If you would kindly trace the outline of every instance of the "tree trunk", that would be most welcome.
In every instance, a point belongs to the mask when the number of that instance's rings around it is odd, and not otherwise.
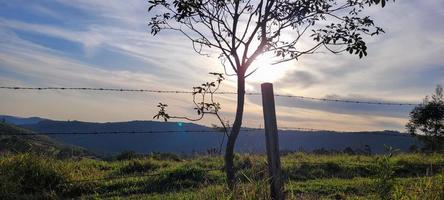
[[[232,189],[234,188],[236,180],[235,181],[234,158],[234,153],[235,143],[237,138],[239,134],[242,123],[245,95],[245,78],[243,74],[238,74],[237,93],[237,106],[235,120],[228,138],[225,155],[225,167],[228,184],[228,188]]]

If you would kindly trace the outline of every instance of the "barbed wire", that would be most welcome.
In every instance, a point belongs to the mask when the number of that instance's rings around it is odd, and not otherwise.
[[[278,126],[278,129],[281,130],[285,131],[287,130],[292,131],[290,130],[307,131],[311,131],[309,132],[317,131],[334,132],[339,132],[343,133],[352,132],[357,132],[355,131],[338,130],[319,129],[314,128],[300,127],[292,127]],[[366,132],[364,131],[356,131],[359,132]],[[376,131],[371,131],[374,132]]]
[[[310,128],[302,127],[278,127],[278,129],[285,131],[297,130],[300,131],[319,131],[334,132],[342,132],[340,131],[327,130],[321,129]]]
[[[279,97],[296,98],[306,100],[324,101],[331,102],[349,103],[360,104],[364,104],[379,105],[398,106],[416,106],[420,104],[412,103],[397,103],[393,102],[373,101],[353,100],[342,99],[324,98],[308,97],[304,96],[290,95],[276,94],[273,96]]]
[[[390,133],[392,132],[388,131],[353,131],[337,130],[317,129],[313,128],[297,127],[278,127],[279,130],[284,131],[294,131],[313,132],[319,132],[337,134],[369,134],[369,133],[381,135],[392,136],[407,137],[411,137],[413,136],[407,133],[397,132]]]
[[[0,86],[0,89],[17,90],[76,90],[97,91],[104,91],[125,92],[137,92],[158,93],[176,93],[191,94],[194,92],[188,91],[168,90],[161,90],[141,89],[135,89],[115,88],[102,88],[82,87],[26,87],[6,86]]]
[[[23,136],[44,135],[102,135],[123,134],[144,134],[165,133],[214,133],[221,132],[223,131],[213,130],[153,130],[151,131],[106,131],[84,132],[52,132],[30,133],[1,133],[0,136],[2,135],[7,136],[18,136],[23,135]],[[250,130],[242,130],[245,131],[252,131]]]
[[[167,133],[224,133],[220,130],[150,130],[148,131],[103,131],[81,132],[46,132],[24,133],[0,133],[0,136],[26,136],[49,135],[107,135],[130,134],[144,134]],[[405,133],[385,133],[381,131],[348,131],[332,130],[320,129],[301,127],[278,127],[278,131],[290,131],[311,132],[335,133],[338,134],[366,134],[370,132],[373,132],[377,134],[392,136],[402,136],[400,137],[412,136]],[[264,131],[264,128],[251,128],[245,127],[240,130],[240,132],[247,132]],[[296,135],[299,132],[295,132]]]
[[[193,91],[168,90],[163,90],[141,89],[135,89],[113,88],[102,88],[80,87],[28,87],[6,86],[0,86],[0,89],[15,90],[75,90],[98,91],[102,91],[125,92],[139,92],[152,93],[187,94],[193,94]],[[305,100],[323,101],[330,102],[350,103],[359,104],[381,105],[396,106],[416,106],[420,104],[415,103],[388,102],[380,101],[351,100],[347,99],[323,98],[311,97],[296,95],[278,94],[273,95],[277,97],[295,98]],[[234,92],[217,92],[214,94],[227,95],[234,95],[238,93]],[[255,92],[246,92],[245,95],[254,96],[258,96],[262,93]]]

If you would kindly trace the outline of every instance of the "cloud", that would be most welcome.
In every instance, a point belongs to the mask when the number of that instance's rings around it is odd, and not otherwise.
[[[175,33],[165,32],[155,37],[150,36],[146,25],[149,15],[146,11],[146,1],[58,0],[54,2],[41,1],[30,3],[25,9],[16,2],[6,2],[10,14],[0,13],[0,84],[55,86],[121,87],[167,89],[188,89],[197,84],[208,80],[207,72],[222,71],[216,54],[212,49],[213,58],[202,57],[193,52],[189,41]],[[272,76],[271,70],[281,71],[282,77],[275,81],[275,92],[279,93],[319,97],[328,97],[332,95],[336,98],[367,100],[419,102],[424,96],[432,92],[436,84],[444,84],[444,62],[442,58],[444,51],[444,27],[438,25],[444,20],[444,5],[441,0],[423,1],[398,1],[383,9],[375,8],[368,10],[369,15],[375,16],[376,22],[386,30],[386,34],[368,39],[369,56],[361,60],[348,54],[334,55],[322,53],[305,56],[298,61],[286,63],[284,67],[277,67],[263,72],[262,76]],[[143,118],[149,118],[155,111],[151,104],[160,101],[170,103],[172,112],[194,115],[189,96],[138,95],[129,97],[110,94],[103,98],[102,94],[64,93],[39,96],[35,93],[35,106],[27,105],[29,96],[11,93],[2,93],[1,112],[99,121]],[[283,126],[304,126],[315,128],[358,130],[383,129],[403,129],[410,107],[390,107],[309,101],[276,97],[279,123]],[[245,125],[257,126],[262,123],[262,111],[260,97],[248,96],[245,115]],[[220,96],[225,118],[232,120],[235,110],[235,96]],[[79,53],[45,44],[57,39],[81,46]],[[235,91],[236,80],[231,77],[224,84],[224,91]],[[248,80],[249,90],[260,91],[258,80]],[[22,32],[38,35],[31,39],[23,37]],[[82,109],[62,111],[67,106],[78,107]],[[45,36],[45,40],[37,41],[40,35]],[[212,118],[201,123],[214,123]],[[23,15],[13,15],[14,11]],[[63,103],[55,105],[58,100]]]
[[[43,34],[54,37],[60,38],[74,42],[82,44],[87,52],[98,46],[102,43],[103,39],[102,35],[98,33],[93,30],[87,31],[89,32],[81,31],[67,30],[63,28],[59,28],[45,25],[26,23],[14,20],[9,20],[0,18],[0,23],[2,27],[15,30],[19,30],[38,33]]]
[[[1,112],[15,115],[26,116],[38,115],[55,119],[76,119],[92,121],[120,121],[134,119],[151,119],[157,110],[156,106],[157,102],[168,102],[171,106],[172,112],[187,115],[194,115],[188,110],[192,98],[188,95],[158,95],[139,93],[128,93],[108,92],[98,93],[69,91],[47,91],[43,92],[33,91],[1,91],[0,96],[2,100]],[[164,79],[153,74],[135,73],[127,71],[109,71],[58,55],[51,50],[17,38],[11,40],[14,36],[8,36],[9,43],[2,43],[3,47],[0,51],[0,79],[1,85],[42,86],[59,86],[64,87],[68,86],[87,87],[138,88],[173,90],[178,89],[168,84],[159,85],[158,83]]]
[[[70,58],[53,50],[22,39],[10,32],[6,31],[0,31],[0,35],[4,39],[0,39],[3,48],[0,51],[0,66],[3,71],[22,75],[24,80],[32,84],[43,85],[47,85],[68,86],[77,83],[85,86],[89,85],[93,87],[116,87],[145,88],[156,84],[158,88],[173,88],[168,85],[157,85],[157,83],[164,79],[153,74],[136,72],[132,72],[124,70],[111,70],[103,69],[99,67]],[[6,75],[3,72],[0,76]],[[7,79],[12,79],[15,77],[10,77]]]
[[[301,108],[321,111],[328,112],[332,114],[348,114],[365,115],[382,116],[402,118],[408,118],[408,113],[412,110],[413,106],[384,105],[362,104],[350,103],[338,102],[322,101],[305,99],[286,97],[275,97],[276,106],[286,107],[287,108]],[[362,101],[383,102],[390,102],[383,99],[368,98],[361,96],[348,97],[344,97],[337,95],[327,95],[321,98],[332,99],[342,99]],[[248,96],[248,101],[252,103],[252,104],[261,105],[261,96]]]
[[[324,78],[315,88],[310,88],[311,97],[331,93],[335,93],[343,95],[358,94],[369,96],[384,96],[384,98],[396,98],[409,100],[418,99],[424,96],[427,91],[435,85],[444,81],[441,75],[444,64],[442,57],[444,46],[442,35],[444,28],[438,25],[444,18],[442,14],[443,6],[442,1],[430,1],[424,2],[402,1],[394,4],[385,9],[378,9],[371,13],[375,16],[376,23],[384,27],[386,34],[370,39],[368,44],[369,48],[369,56],[362,59],[347,55],[329,55],[307,56],[302,59],[301,64],[305,69],[309,69]]]
[[[194,79],[203,80],[208,79],[204,76],[210,71],[222,71],[216,67],[219,64],[212,59],[201,57],[193,53],[185,42],[176,36],[172,36],[163,40],[159,40],[153,37],[147,37],[149,36],[146,32],[131,31],[120,28],[100,26],[92,26],[87,30],[81,31],[67,30],[64,28],[45,25],[38,25],[11,20],[1,19],[2,26],[11,29],[38,33],[78,43],[85,47],[85,51],[88,57],[94,57],[94,53],[104,49],[131,57],[146,63],[149,67],[144,68],[159,76],[168,76],[182,78],[186,77]],[[167,55],[174,59],[166,58],[165,55]],[[185,73],[188,76],[181,76]],[[141,66],[142,69],[146,66]]]
[[[288,72],[283,78],[279,79],[275,84],[281,86],[279,87],[292,88],[301,88],[305,89],[315,84],[317,84],[321,82],[321,78],[316,75],[315,74],[308,71],[296,70],[294,71]]]

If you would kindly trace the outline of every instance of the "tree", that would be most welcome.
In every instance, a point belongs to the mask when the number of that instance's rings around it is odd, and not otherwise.
[[[410,119],[406,126],[407,130],[410,134],[414,135],[424,142],[424,145],[423,149],[433,151],[444,150],[444,104],[443,89],[441,85],[438,85],[435,90],[435,92],[431,97],[426,96],[422,103],[417,106],[411,111],[410,115]]]
[[[165,122],[171,119],[184,119],[190,121],[198,121],[204,118],[208,114],[216,116],[218,120],[222,127],[220,127],[213,125],[214,129],[224,133],[219,149],[219,153],[221,153],[223,143],[226,135],[228,138],[228,130],[230,126],[229,123],[224,121],[221,116],[219,112],[221,108],[219,102],[214,101],[214,95],[220,87],[222,81],[225,80],[223,74],[213,72],[208,74],[216,76],[216,81],[206,82],[193,88],[192,96],[193,96],[194,109],[199,117],[195,118],[192,118],[184,116],[174,116],[167,113],[166,109],[168,105],[161,102],[158,105],[159,110],[157,114],[152,119],[156,119],[162,118]]]
[[[263,54],[274,54],[279,60],[274,64],[298,59],[303,55],[312,54],[320,50],[327,51],[336,54],[346,52],[362,57],[367,55],[367,47],[364,40],[365,36],[373,36],[384,32],[381,28],[376,26],[370,16],[364,16],[363,11],[370,6],[378,5],[385,6],[388,0],[169,0],[149,0],[149,6],[148,11],[154,15],[149,22],[151,33],[155,35],[162,31],[167,30],[178,32],[190,40],[193,48],[198,54],[207,55],[205,49],[215,49],[219,51],[219,58],[227,75],[237,76],[237,105],[235,119],[228,136],[225,152],[225,167],[229,186],[233,188],[235,181],[233,161],[235,143],[241,127],[244,109],[245,85],[245,79],[257,70],[249,68],[257,57]],[[312,46],[304,48],[300,42],[309,40],[313,42]],[[227,74],[227,64],[234,73],[235,74]]]

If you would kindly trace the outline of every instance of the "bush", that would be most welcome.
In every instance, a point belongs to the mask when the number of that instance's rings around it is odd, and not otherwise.
[[[395,173],[393,165],[390,159],[392,158],[394,151],[391,147],[385,147],[389,154],[377,158],[376,161],[379,174],[377,174],[377,180],[375,186],[377,192],[380,199],[383,200],[387,200],[391,199],[393,191],[395,185],[394,173]]]
[[[440,200],[444,199],[444,173],[441,174],[434,177],[429,177],[421,178],[413,183],[406,185],[396,185],[393,192],[392,199],[419,199],[436,200]]]
[[[234,167],[237,172],[237,170],[250,169],[253,165],[251,158],[247,156],[241,156],[243,157],[239,157],[235,158],[234,163]]]
[[[126,165],[119,170],[121,174],[141,173],[150,172],[155,170],[159,168],[160,166],[160,165],[149,160],[145,161],[141,160],[134,160],[132,161],[131,161]]]
[[[178,161],[182,161],[181,157],[179,155],[172,153],[151,153],[147,155],[149,156],[147,157],[152,158],[158,160],[162,160],[167,161],[165,160]]]
[[[58,199],[62,193],[66,190],[64,183],[67,183],[68,172],[59,167],[55,163],[58,161],[50,159],[45,159],[39,156],[28,154],[20,154],[22,155],[7,156],[0,161],[0,168],[2,172],[0,175],[0,199],[27,199],[32,197],[32,199]]]
[[[124,151],[122,152],[115,157],[115,159],[120,161],[125,160],[129,160],[138,158],[142,158],[144,156],[140,154],[139,154],[134,151]]]
[[[235,168],[237,172],[237,177],[239,177],[241,182],[242,181],[246,181],[252,183],[250,182],[260,181],[268,178],[268,168],[267,163],[263,161],[258,159],[257,157],[251,156],[244,156],[235,161]]]
[[[149,184],[149,192],[158,192],[171,191],[175,191],[186,188],[192,188],[209,183],[215,180],[209,176],[208,171],[202,168],[193,166],[184,165],[182,166],[167,170],[163,172],[158,176],[152,177],[154,178]]]

